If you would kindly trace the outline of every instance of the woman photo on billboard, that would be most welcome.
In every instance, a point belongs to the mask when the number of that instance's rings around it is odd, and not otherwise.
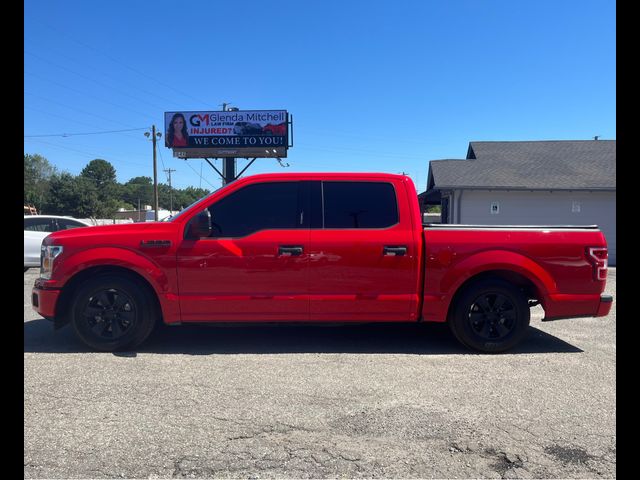
[[[175,113],[172,118],[165,138],[167,147],[184,147],[188,146],[188,136],[185,117],[180,113]]]

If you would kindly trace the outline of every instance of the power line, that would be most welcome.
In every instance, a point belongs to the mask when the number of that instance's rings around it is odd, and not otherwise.
[[[164,171],[166,171],[164,163],[162,154],[160,149],[158,147],[158,153],[159,153],[162,165]]]
[[[136,96],[122,91],[115,88],[108,84],[104,83],[82,74],[44,58],[41,57],[29,51],[25,50],[25,53],[45,62],[85,79],[97,84],[103,87],[109,88],[117,92],[122,95],[132,98],[137,101],[151,106],[160,110],[164,110],[164,108],[150,102],[143,100]]]
[[[66,137],[84,135],[93,135],[113,133],[129,132],[130,131],[146,130],[146,126],[141,128],[138,128],[122,130],[101,131],[95,132],[73,133],[50,134],[28,135],[24,135],[24,138],[47,137]]]
[[[176,105],[180,105],[174,101],[162,96],[147,90],[142,89],[129,82],[122,82],[122,79],[119,77],[116,79],[121,82],[125,86],[129,85],[135,88],[139,91],[143,92],[151,96],[156,97],[166,102],[172,103]],[[70,60],[74,63],[78,64],[81,68],[85,69],[87,66],[70,57],[56,52],[56,59],[58,57]],[[109,77],[101,73],[101,78],[104,78],[108,80],[115,80],[115,77]],[[32,53],[28,52],[29,54],[33,55]]]
[[[65,104],[64,103],[55,101],[50,99],[30,92],[24,91],[25,94],[33,96],[54,104],[60,105],[66,108],[77,111],[86,115],[89,115],[109,122],[119,124],[131,128],[136,128],[129,125],[127,125],[121,122],[97,115]]]
[[[59,118],[76,124],[96,129],[100,129],[101,127],[96,125],[85,122],[79,121],[76,119],[72,119],[68,117],[54,113],[39,109],[28,106],[24,106],[25,111],[29,110],[43,114],[47,116]],[[118,135],[130,138],[134,138],[141,141],[144,141],[144,139],[125,133],[119,133]]]
[[[38,78],[44,81],[48,84],[54,84],[71,91],[79,94],[85,97],[92,97],[99,101],[116,107],[120,109],[124,109],[132,112],[137,114],[151,119],[152,117],[146,113],[140,112],[136,110],[130,108],[107,100],[102,99],[96,96],[70,87],[54,80],[47,79],[39,75],[29,72],[25,72],[25,74]]]
[[[138,70],[107,54],[106,53],[95,48],[78,40],[64,31],[59,30],[46,23],[34,18],[35,21],[59,34],[64,36],[70,39],[76,43],[92,51],[99,53],[113,62],[121,65],[139,75],[152,80],[158,84],[170,89],[177,93],[196,101],[199,103],[203,103],[215,109],[215,107],[173,87],[158,80],[154,77]]]
[[[203,180],[208,184],[215,190],[219,187],[216,187],[203,177],[201,173],[199,175],[198,172],[189,164],[188,160],[185,160],[185,164],[194,171],[195,174],[199,176],[201,180]]]
[[[67,146],[58,145],[58,144],[45,141],[37,139],[29,139],[28,141],[52,146],[58,148],[74,152],[79,153],[90,158],[92,157],[95,159],[102,158],[111,162],[116,163],[126,164],[133,165],[142,166],[146,167],[148,165],[139,163],[131,162],[123,160],[108,160],[111,155],[107,155],[92,153],[87,151],[75,149]]]

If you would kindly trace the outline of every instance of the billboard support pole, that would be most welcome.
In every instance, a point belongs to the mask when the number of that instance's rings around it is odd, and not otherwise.
[[[226,185],[236,180],[236,174],[235,170],[236,164],[236,158],[232,157],[224,158],[223,171],[223,185]]]
[[[236,157],[229,157],[224,159],[223,168],[223,185],[226,185],[236,180]],[[229,103],[222,103],[223,111],[237,111],[240,110],[236,107],[228,107]]]
[[[254,158],[245,166],[245,167],[237,176],[237,178],[241,177],[241,176],[251,165],[256,159],[258,157]]]
[[[224,175],[215,167],[215,165],[210,162],[208,158],[205,158],[205,159],[210,166],[219,174],[222,179],[224,179]]]

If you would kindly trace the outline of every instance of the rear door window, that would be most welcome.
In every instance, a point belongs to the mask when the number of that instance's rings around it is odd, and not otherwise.
[[[322,189],[324,220],[324,228],[349,229],[386,228],[397,224],[399,219],[395,190],[392,184],[385,182],[328,182],[324,181]]]

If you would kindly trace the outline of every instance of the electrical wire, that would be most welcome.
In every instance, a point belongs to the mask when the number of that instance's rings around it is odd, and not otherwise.
[[[29,139],[28,141],[52,146],[58,148],[74,152],[79,153],[88,157],[95,159],[101,158],[106,160],[105,155],[92,153],[87,151],[75,149],[67,146],[64,146],[38,139]],[[113,163],[117,163],[148,167],[144,164],[138,163],[121,160],[107,160]],[[106,157],[110,157],[108,154]]]
[[[164,102],[173,103],[171,104],[180,105],[174,101],[150,91],[142,89],[137,86],[127,82],[123,82],[122,78],[118,77],[117,80],[120,83],[125,86],[132,87],[136,90],[145,93],[150,96],[156,97]],[[68,60],[78,65],[83,69],[86,69],[86,65],[66,55],[61,54],[56,51],[56,58],[60,58]],[[117,78],[109,77],[101,73],[99,77],[115,82]]]
[[[76,124],[97,129],[102,128],[96,125],[80,121],[76,119],[72,119],[58,114],[27,106],[25,106],[24,109],[25,111],[29,110],[52,117],[56,117]],[[144,141],[145,139],[140,136],[133,136],[126,133],[119,133],[119,135],[126,137]]]
[[[64,31],[59,30],[44,22],[33,17],[32,19],[60,35],[64,36],[76,43],[86,48],[102,55],[113,62],[121,65],[139,75],[149,79],[183,96],[196,101],[201,104],[207,105],[213,108],[216,108],[206,102],[202,102],[201,100],[160,81],[156,78],[134,68],[98,49],[90,45],[84,43],[78,40]]]
[[[122,91],[115,88],[108,84],[99,81],[80,73],[61,65],[39,56],[29,51],[25,50],[25,53],[47,63],[85,79],[90,81],[104,88],[105,87],[131,98],[141,103],[144,103],[160,110],[163,111],[164,107],[159,106],[150,102],[143,100],[136,96]]]
[[[100,102],[108,104],[116,107],[120,109],[127,110],[129,111],[150,119],[153,119],[153,117],[147,114],[116,103],[106,100],[100,98],[94,95],[84,92],[78,90],[70,87],[54,80],[48,79],[34,73],[25,71],[25,74],[42,80],[48,84],[52,84],[57,85],[63,88],[81,95],[84,97],[91,97],[95,99]]]
[[[148,127],[141,127],[143,128],[138,128],[122,130],[101,131],[95,132],[72,133],[52,134],[27,135],[24,135],[24,138],[49,137],[67,137],[85,135],[97,135],[102,134],[117,133],[133,131],[146,130]]]
[[[88,112],[65,104],[30,92],[24,91],[24,94],[32,96],[54,104],[60,105],[66,108],[88,115],[113,123],[119,124],[126,127],[131,128],[137,128],[130,125],[124,124],[118,121],[112,120],[105,117]]]
[[[162,155],[161,150],[159,147],[157,150],[159,154],[161,160],[163,172],[164,171],[166,170],[166,167],[165,167]],[[165,171],[166,178],[168,182],[168,177]]]
[[[219,187],[216,187],[203,177],[201,173],[199,174],[188,162],[188,160],[185,160],[186,165],[190,168],[199,176],[201,180],[203,180],[208,184],[215,190]]]

